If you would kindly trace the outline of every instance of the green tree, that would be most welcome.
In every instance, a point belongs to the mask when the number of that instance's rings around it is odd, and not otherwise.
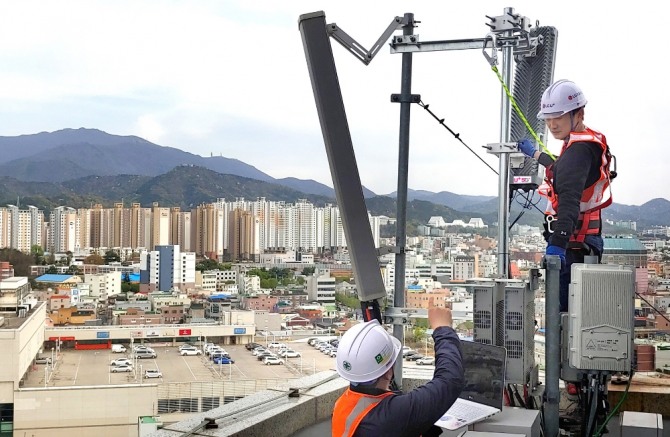
[[[195,268],[196,270],[201,272],[209,270],[215,270],[219,267],[219,263],[215,260],[207,258],[207,259],[202,260],[196,264]]]
[[[315,267],[311,266],[312,267],[304,267],[301,273],[304,276],[311,276],[315,271]]]
[[[51,265],[45,272],[47,274],[57,274],[58,272],[57,267],[56,269],[55,265]]]
[[[45,258],[45,262],[41,265],[52,265],[56,263],[55,255],[53,253],[49,253],[49,255]]]
[[[359,299],[353,296],[348,296],[343,293],[336,293],[335,295],[336,301],[343,305],[353,309],[357,309],[361,308]]]
[[[44,260],[44,253],[43,248],[39,245],[32,245],[31,248],[31,254],[33,255],[34,259],[34,264],[37,265],[41,265]]]
[[[296,283],[299,285],[304,285],[305,283],[305,278],[301,276],[298,276],[296,279]]]
[[[277,287],[278,283],[277,279],[273,278],[263,279],[261,278],[260,284],[261,288],[266,289],[274,289]]]
[[[73,275],[77,275],[81,274],[81,272],[77,265],[70,265],[65,273]]]
[[[271,277],[271,274],[265,269],[267,268],[262,268],[260,269],[251,269],[247,272],[247,276],[257,276],[262,280],[267,279]]]
[[[105,259],[105,264],[109,264],[113,262],[120,262],[121,260],[120,255],[114,250],[109,250],[105,251],[104,261]]]
[[[103,257],[96,253],[95,253],[88,256],[84,259],[84,263],[86,264],[99,265],[103,265],[105,261],[104,261]]]
[[[0,261],[4,261],[8,262],[13,266],[15,276],[30,276],[31,266],[33,264],[34,258],[31,254],[24,253],[15,249],[8,248],[0,249]]]
[[[415,325],[412,330],[412,337],[414,342],[418,343],[424,340],[426,336],[426,328],[419,326]]]

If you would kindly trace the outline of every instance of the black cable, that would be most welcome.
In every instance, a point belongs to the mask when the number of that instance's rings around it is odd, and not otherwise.
[[[511,389],[511,385],[509,383],[507,386],[507,391],[508,397],[510,404],[511,407],[515,407],[514,398],[513,393]]]
[[[482,162],[497,175],[500,174],[492,167],[471,148],[460,138],[460,134],[455,132],[448,126],[444,123],[445,119],[443,118],[441,119],[432,112],[429,108],[429,104],[425,104],[422,100],[417,103],[424,109],[441,125],[446,129],[462,144]],[[538,208],[537,209],[536,203],[532,203],[531,207],[532,206],[536,208],[540,213],[544,214],[544,212]],[[522,194],[529,204],[531,204],[530,199]]]
[[[659,310],[642,296],[639,292],[636,291],[635,294],[642,300],[646,303],[655,311],[669,323],[670,323],[670,319],[667,318],[669,317],[666,317],[664,313],[663,313]]]
[[[527,408],[526,404],[523,398],[520,394],[516,385],[513,385],[516,398],[519,403],[519,405],[525,408]]]
[[[444,123],[445,119],[441,119],[435,115],[432,111],[429,110],[429,104],[424,104],[421,100],[417,103],[428,112],[434,119],[438,121],[438,123],[448,130],[454,137],[456,139],[460,142],[472,153],[482,162],[488,167],[498,176],[498,172],[494,169],[473,150],[460,138],[460,134],[456,133]]]

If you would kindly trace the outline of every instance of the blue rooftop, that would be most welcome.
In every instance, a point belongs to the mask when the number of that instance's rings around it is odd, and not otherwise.
[[[56,274],[45,274],[40,276],[35,279],[38,282],[52,282],[54,283],[63,282],[71,278],[74,275]]]

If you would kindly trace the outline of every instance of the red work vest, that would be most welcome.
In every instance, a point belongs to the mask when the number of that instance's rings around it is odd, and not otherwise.
[[[333,414],[332,423],[332,437],[351,437],[360,423],[368,412],[375,408],[381,400],[395,393],[387,392],[376,396],[355,392],[348,388],[341,397],[336,401]]]
[[[580,211],[575,229],[570,238],[570,242],[583,243],[586,236],[599,234],[601,229],[601,210],[612,203],[612,197],[610,187],[610,171],[611,155],[604,135],[587,127],[585,132],[571,132],[569,137],[562,147],[561,155],[575,142],[590,142],[598,144],[601,148],[600,173],[598,180],[582,192],[580,203]],[[555,216],[559,203],[558,197],[553,186],[553,176],[551,170],[547,168],[547,179],[537,192],[548,199],[546,214]]]

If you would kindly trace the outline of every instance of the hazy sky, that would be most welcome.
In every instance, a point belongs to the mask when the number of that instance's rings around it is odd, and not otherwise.
[[[668,158],[663,135],[670,117],[666,62],[668,41],[666,21],[670,8],[665,2],[642,0],[624,8],[606,1],[423,1],[407,2],[223,0],[217,1],[61,0],[57,1],[1,1],[0,10],[0,135],[9,136],[80,127],[97,128],[117,135],[137,135],[156,143],[207,156],[211,153],[244,161],[277,178],[292,176],[332,185],[298,26],[299,15],[323,9],[328,23],[334,22],[369,49],[394,17],[411,11],[421,23],[415,31],[423,41],[484,37],[488,31],[486,15],[501,15],[505,6],[559,31],[555,79],[568,78],[578,83],[588,98],[586,125],[605,133],[618,162],[618,177],[612,186],[616,203],[639,205],[655,197],[670,199],[667,177]],[[381,195],[397,190],[399,105],[390,103],[390,94],[400,92],[401,57],[384,48],[367,68],[333,41],[336,63],[363,185]],[[500,141],[500,85],[479,50],[424,53],[414,56],[413,90],[496,170],[497,158],[483,153],[482,144]],[[497,195],[498,177],[464,148],[418,106],[413,106],[409,168],[409,188],[465,194]],[[556,153],[561,146],[553,139],[549,145]]]

